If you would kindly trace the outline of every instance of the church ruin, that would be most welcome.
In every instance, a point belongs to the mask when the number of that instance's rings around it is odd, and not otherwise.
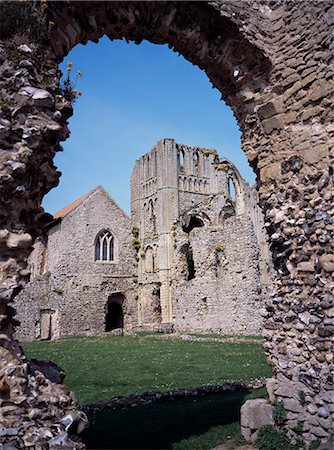
[[[37,242],[30,259],[32,275],[31,281],[18,297],[16,303],[17,317],[21,324],[16,335],[21,339],[51,339],[80,335],[94,335],[120,329],[130,331],[134,329],[234,333],[248,334],[259,333],[261,329],[261,312],[268,281],[265,277],[269,267],[268,251],[263,230],[263,218],[257,203],[257,193],[242,178],[233,164],[224,158],[220,158],[215,150],[177,144],[174,139],[161,139],[152,150],[136,161],[131,178],[131,220],[101,186],[85,195],[55,214],[53,221],[47,226],[45,236]]]

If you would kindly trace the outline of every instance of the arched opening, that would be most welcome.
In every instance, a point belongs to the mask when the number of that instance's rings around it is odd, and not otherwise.
[[[197,177],[201,176],[200,175],[200,160],[198,151],[195,151],[193,155],[193,159],[194,175]]]
[[[181,149],[180,149],[178,154],[179,158],[179,168],[180,172],[184,172],[185,170],[185,165],[184,156],[185,156],[183,148],[181,146]]]
[[[189,233],[195,228],[199,228],[204,226],[204,223],[202,219],[196,216],[187,216],[184,221],[182,228],[184,232]]]
[[[97,234],[95,241],[94,249],[95,261],[106,262],[110,262],[114,261],[114,239],[112,233],[108,230],[102,230]]]
[[[196,273],[192,247],[189,243],[185,243],[180,249],[180,253],[183,264],[182,263],[183,267],[184,275],[186,280],[189,281],[195,278]]]
[[[236,193],[234,184],[232,176],[229,175],[228,178],[228,187],[229,199],[234,209],[236,206]]]
[[[105,331],[107,332],[111,331],[115,329],[123,328],[124,324],[123,306],[125,298],[123,294],[119,293],[115,293],[110,295],[107,302],[105,310]]]

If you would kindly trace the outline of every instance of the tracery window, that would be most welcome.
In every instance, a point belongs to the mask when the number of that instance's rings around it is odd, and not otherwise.
[[[95,261],[104,261],[109,262],[114,261],[114,241],[113,236],[110,231],[106,230],[102,230],[97,236],[95,240]]]

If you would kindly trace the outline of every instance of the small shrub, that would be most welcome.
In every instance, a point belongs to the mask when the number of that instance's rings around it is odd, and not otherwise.
[[[309,450],[317,450],[321,443],[320,439],[315,439],[317,440],[312,441],[309,446]]]
[[[63,292],[64,291],[60,288],[54,288],[53,291],[54,292],[58,294],[62,294]]]
[[[299,391],[298,393],[299,399],[299,403],[300,401],[301,406],[303,406],[307,404],[306,397],[304,391]]]
[[[224,172],[228,172],[228,167],[224,164],[219,164],[215,167],[219,170],[223,170]]]
[[[296,440],[296,442],[294,446],[292,447],[298,449],[302,448],[303,450],[304,446],[304,443],[302,438],[300,437],[299,436]]]
[[[287,416],[287,413],[284,407],[283,401],[277,402],[276,400],[273,405],[273,415],[275,423],[275,424],[279,426],[284,424],[285,421]]]
[[[295,428],[295,432],[299,434],[302,433],[304,424],[304,422],[299,420],[298,419],[297,424]]]
[[[140,239],[136,237],[134,238],[133,239],[132,244],[133,248],[137,250],[137,251],[139,250],[141,246]]]
[[[139,227],[135,226],[132,228],[132,234],[136,237],[140,236],[139,235]]]
[[[255,442],[258,449],[261,450],[293,450],[299,448],[291,444],[288,438],[285,433],[279,431],[271,425],[265,425],[259,429],[257,438]]]

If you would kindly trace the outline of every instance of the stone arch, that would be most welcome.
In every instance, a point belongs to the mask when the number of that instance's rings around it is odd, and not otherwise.
[[[154,257],[153,250],[151,246],[147,246],[145,250],[145,272],[148,273],[152,273],[154,270]]]
[[[22,363],[21,350],[12,338],[15,322],[9,303],[28,279],[27,258],[33,241],[49,218],[40,207],[43,195],[58,183],[59,174],[51,160],[68,134],[67,119],[72,115],[72,105],[59,88],[58,64],[74,45],[92,40],[96,42],[104,33],[112,39],[125,37],[138,43],[145,39],[158,44],[165,43],[205,71],[210,80],[233,110],[242,132],[243,148],[258,177],[259,198],[264,210],[276,271],[276,294],[264,310],[265,344],[271,363],[275,366],[277,397],[281,398],[279,386],[289,387],[292,400],[298,405],[298,390],[307,390],[311,405],[318,411],[317,406],[327,388],[326,381],[330,375],[328,362],[320,348],[317,360],[310,346],[316,336],[328,343],[328,310],[333,300],[329,288],[329,280],[333,265],[327,203],[330,197],[329,150],[333,147],[331,97],[334,89],[331,62],[332,2],[229,2],[224,0],[219,2],[50,2],[36,13],[30,5],[40,7],[39,2],[1,2],[0,13],[2,18],[0,58],[2,62],[0,84],[2,95],[1,115],[2,165],[0,212],[2,257],[2,279],[1,294],[2,320],[1,329],[7,358]],[[316,415],[312,418],[316,432],[306,429],[302,437],[309,441],[316,436],[328,436],[329,431],[321,417]],[[314,236],[313,226],[307,217],[295,221],[305,206],[306,197],[322,227],[320,234]],[[321,320],[312,333],[300,320],[299,314],[315,310],[315,304]],[[297,342],[301,326],[305,336],[300,344],[306,366],[296,353],[280,351],[283,345],[288,349],[292,337]],[[296,436],[291,418],[286,421],[290,436]],[[60,405],[55,408],[55,422],[60,419],[63,411]],[[309,415],[305,406],[301,406],[302,414]],[[292,320],[284,321],[289,310]],[[288,219],[292,226],[284,226]],[[29,399],[30,408],[35,400]]]
[[[200,211],[195,213],[196,212],[189,213],[184,215],[182,224],[182,228],[184,232],[189,233],[195,228],[199,228],[204,226],[206,225],[207,226],[211,224],[211,221],[207,214],[203,213],[205,212]]]
[[[229,193],[230,198],[229,199],[237,215],[243,214],[245,210],[246,203],[246,199],[245,197],[247,189],[246,188],[246,181],[242,178],[240,173],[236,166],[232,162],[226,158],[221,158],[218,163],[223,166],[227,173],[227,190]],[[235,194],[234,203],[232,198],[230,192],[230,183],[232,183],[234,188]]]

